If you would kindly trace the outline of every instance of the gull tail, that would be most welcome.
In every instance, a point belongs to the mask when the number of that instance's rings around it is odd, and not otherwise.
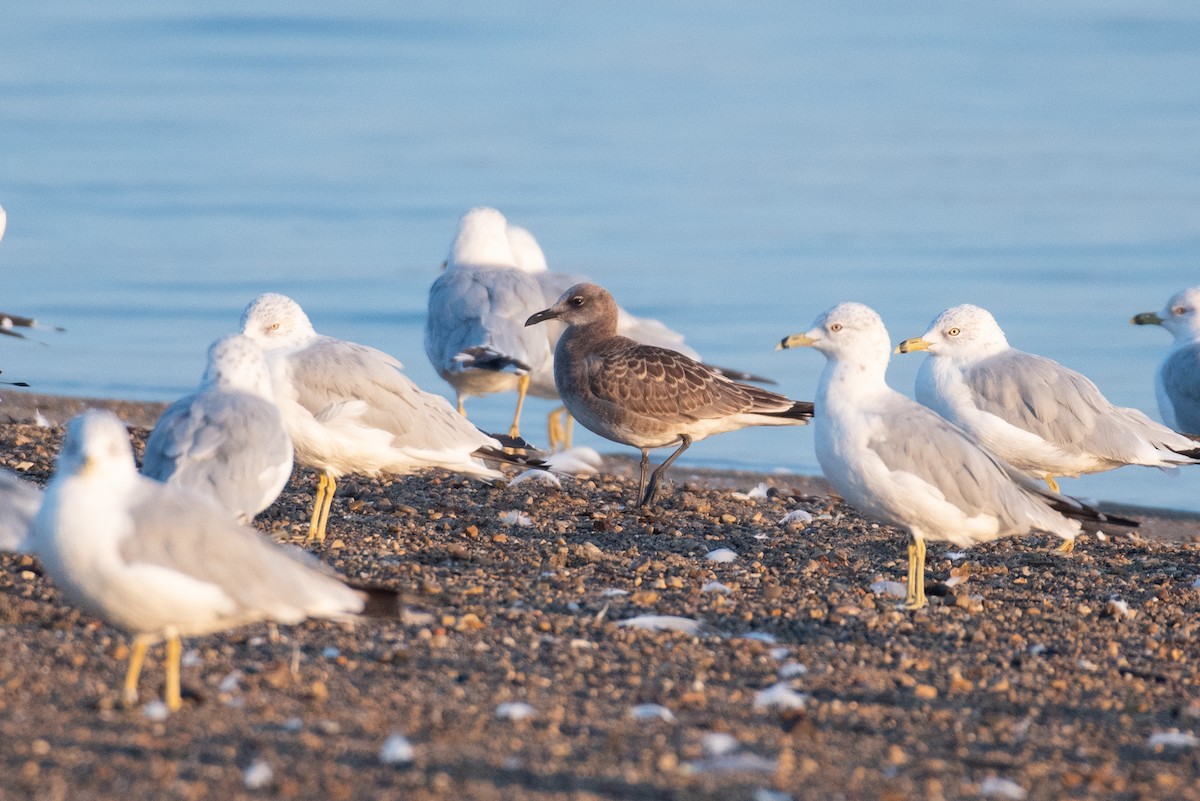
[[[775,385],[777,382],[771,379],[747,372],[718,366],[705,363],[705,366],[718,374],[735,381],[748,382],[760,384]]]
[[[815,408],[813,402],[801,401],[796,401],[788,408],[780,411],[766,412],[754,412],[761,415],[808,421],[813,417]]]
[[[1086,523],[1096,523],[1114,525],[1129,528],[1136,528],[1141,525],[1138,521],[1103,512],[1072,497],[1054,493],[1048,490],[1039,489],[1038,493],[1050,501],[1051,508],[1065,516]]]
[[[455,355],[454,361],[458,370],[476,369],[500,372],[505,371],[511,371],[521,375],[530,372],[530,367],[527,363],[486,347],[471,347]]]
[[[511,453],[504,450],[488,447],[482,447],[473,452],[472,456],[486,460],[524,468],[550,469],[547,464],[541,457],[519,453]],[[501,440],[513,438],[496,437]],[[519,438],[515,438],[522,442]]]
[[[488,432],[484,432],[490,437],[500,442],[503,448],[522,451],[537,451],[538,449],[522,437]]]
[[[1198,448],[1183,450],[1172,448],[1170,450],[1182,456],[1195,460],[1194,463],[1200,463],[1200,446]]]

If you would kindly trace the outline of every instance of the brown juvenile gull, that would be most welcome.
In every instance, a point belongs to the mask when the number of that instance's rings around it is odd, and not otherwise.
[[[673,350],[643,344],[617,334],[617,304],[606,290],[589,282],[571,287],[553,306],[529,317],[526,326],[558,319],[568,326],[555,347],[555,385],[569,413],[588,429],[605,438],[641,449],[639,507],[653,502],[661,476],[692,443],[711,435],[756,425],[804,425],[813,416],[813,404],[794,401],[782,395],[731,380],[705,365]],[[675,445],[679,446],[652,474],[646,481],[650,449]]]
[[[948,541],[961,547],[1035,531],[1050,533],[1072,542],[1080,530],[1080,519],[1135,526],[1136,522],[1105,516],[1071,498],[1052,493],[975,443],[965,432],[931,410],[896,391],[885,382],[891,347],[887,330],[877,312],[861,303],[841,303],[820,317],[809,331],[785,337],[779,348],[809,346],[823,353],[828,360],[819,380],[814,423],[815,451],[823,472],[836,492],[864,515],[907,532],[909,539],[906,608],[915,609],[925,605],[924,570],[926,539]]]
[[[149,645],[165,639],[167,645],[165,705],[172,711],[180,708],[180,637],[217,632],[260,621],[294,624],[309,618],[351,619],[390,597],[394,614],[395,594],[385,590],[372,591],[371,596],[348,586],[324,564],[299,549],[278,546],[235,520],[232,514],[204,495],[181,490],[137,474],[126,426],[111,412],[92,409],[71,420],[54,472],[28,542],[59,589],[74,603],[135,636],[122,697],[126,706],[135,703],[141,666]]]
[[[367,346],[318,334],[299,304],[284,295],[265,293],[251,302],[242,315],[242,332],[261,346],[270,368],[276,401],[294,446],[296,461],[322,471],[309,528],[309,540],[324,541],[330,507],[338,477],[351,472],[373,476],[385,472],[400,476],[429,468],[441,468],[487,480],[503,480],[505,475],[483,463],[482,458],[511,463],[522,463],[523,459],[503,453],[505,443],[477,429],[441,396],[425,392],[401,372],[402,365],[391,356]]]
[[[508,243],[518,268],[536,279],[542,291],[541,307],[554,302],[574,285],[589,281],[582,276],[550,271],[546,258],[535,237],[526,229],[509,223],[507,227]],[[700,354],[688,345],[683,334],[675,331],[657,319],[637,317],[618,305],[617,333],[641,343],[669,349],[698,361],[702,360]],[[537,397],[559,399],[554,381],[553,359],[546,359],[531,367],[529,393]],[[551,449],[571,444],[571,418],[563,405],[550,413],[548,421],[548,436]],[[734,380],[768,384],[775,384],[772,380],[746,372],[709,365],[716,371]],[[551,322],[543,326],[552,352],[565,327],[560,323]]]

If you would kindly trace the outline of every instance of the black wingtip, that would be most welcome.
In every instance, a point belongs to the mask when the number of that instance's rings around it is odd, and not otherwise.
[[[511,453],[507,451],[493,448],[486,447],[475,450],[471,455],[482,459],[523,468],[549,469],[547,463],[537,455],[526,453]]]
[[[797,419],[807,420],[813,418],[815,411],[815,407],[812,402],[802,401],[796,401],[789,409],[782,413],[782,416]]]
[[[747,372],[718,366],[705,363],[713,371],[725,377],[735,381],[747,382],[759,384],[771,385],[775,385],[778,383],[771,379]]]
[[[528,364],[520,360],[483,347],[473,347],[463,351],[454,359],[464,367],[468,368],[501,372],[510,370],[520,373],[528,373],[531,369]]]

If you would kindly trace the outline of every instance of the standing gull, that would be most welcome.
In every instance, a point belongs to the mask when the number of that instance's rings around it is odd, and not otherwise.
[[[481,463],[482,458],[511,462],[515,459],[503,453],[501,442],[482,432],[455,411],[445,398],[423,391],[401,372],[402,365],[392,357],[371,347],[317,334],[300,305],[283,295],[266,293],[252,301],[242,315],[242,331],[263,348],[270,369],[276,400],[295,448],[296,461],[322,471],[309,528],[309,540],[323,541],[337,478],[349,472],[376,476],[383,472],[401,475],[427,468],[441,468],[489,480],[503,479],[503,474]]]
[[[588,281],[585,277],[549,271],[545,255],[531,232],[519,226],[508,224],[507,229],[509,243],[518,268],[534,276],[541,288],[544,306],[552,305],[571,287]],[[697,361],[701,360],[700,354],[686,344],[684,336],[655,319],[637,317],[618,305],[617,310],[617,334],[644,344],[670,349]],[[552,360],[547,360],[531,371],[530,395],[547,398],[558,398],[554,380]],[[563,406],[550,413],[548,424],[550,447],[555,448],[560,444],[570,446],[570,417]],[[734,380],[773,384],[771,380],[748,373],[709,365],[716,371]],[[555,349],[565,327],[557,321],[549,321],[544,326],[551,351]]]
[[[1193,441],[1155,422],[1138,410],[1113,406],[1090,379],[1047,358],[1013,349],[990,312],[967,303],[942,312],[923,336],[903,341],[896,351],[928,350],[931,355],[919,369],[916,398],[967,432],[983,446],[1016,468],[1044,479],[1053,491],[1059,491],[1055,476],[1071,476],[1108,470],[1129,464],[1163,467],[1195,463],[1200,452]]]
[[[1037,483],[976,445],[965,433],[935,413],[887,386],[885,377],[891,343],[878,313],[859,303],[841,303],[820,317],[809,331],[782,339],[779,348],[810,346],[824,353],[828,360],[819,381],[814,422],[815,451],[823,472],[837,493],[866,516],[905,531],[910,538],[906,606],[912,610],[925,605],[924,578],[925,540],[948,541],[959,547],[1035,531],[1051,533],[1071,542],[1082,528],[1075,518],[1102,521],[1103,516],[1070,498],[1044,491]]]
[[[147,440],[141,473],[149,477],[181,488],[207,493],[246,523],[276,500],[292,473],[293,448],[274,398],[270,374],[261,347],[244,334],[232,334],[215,341],[209,348],[207,365],[199,390],[174,402],[164,411]]]
[[[1172,296],[1161,313],[1147,312],[1136,315],[1131,322],[1140,325],[1160,325],[1173,335],[1174,341],[1158,370],[1156,380],[1156,394],[1161,416],[1170,427],[1185,434],[1200,435],[1200,313],[1200,285],[1181,290]]]
[[[71,420],[41,511],[35,519],[29,543],[50,576],[69,600],[135,636],[122,696],[126,706],[136,702],[139,673],[149,645],[165,639],[167,646],[165,703],[171,711],[180,708],[180,637],[212,633],[259,621],[294,624],[310,617],[342,619],[364,612],[367,596],[347,586],[318,561],[296,549],[276,546],[240,523],[209,498],[148,479],[137,474],[127,431],[116,415],[93,409]]]
[[[545,335],[524,329],[523,320],[544,305],[540,287],[534,277],[518,269],[508,238],[506,218],[494,208],[473,208],[462,217],[443,272],[430,288],[424,345],[432,365],[455,390],[458,412],[464,413],[464,398],[514,390],[519,394],[510,434],[518,437],[521,411],[526,394],[531,390],[531,376],[548,367],[553,356]],[[538,386],[537,392],[546,392],[546,386]]]
[[[556,387],[569,413],[592,432],[614,441],[641,449],[638,506],[653,502],[660,478],[678,456],[693,443],[708,436],[755,425],[803,425],[813,416],[813,406],[760,388],[732,381],[709,367],[672,350],[639,343],[616,333],[617,306],[611,295],[599,285],[583,283],[570,288],[553,306],[529,317],[526,326],[557,319],[568,325],[557,345],[554,358]],[[652,474],[647,485],[649,449],[679,446]]]

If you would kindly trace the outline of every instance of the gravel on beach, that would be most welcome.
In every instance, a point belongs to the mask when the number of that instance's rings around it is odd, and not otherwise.
[[[1136,537],[1115,528],[1082,536],[1071,556],[1058,554],[1054,537],[1033,536],[990,543],[964,552],[931,543],[928,559],[929,608],[913,613],[897,608],[907,565],[903,535],[864,521],[810,477],[698,472],[677,464],[653,511],[629,508],[637,483],[632,460],[611,457],[600,476],[494,486],[443,473],[381,480],[348,476],[338,484],[326,545],[314,553],[354,582],[399,588],[406,598],[398,618],[281,627],[258,625],[184,642],[184,709],[168,716],[161,704],[161,648],[152,650],[142,677],[140,705],[127,711],[118,703],[129,639],[65,603],[32,556],[0,554],[0,799],[127,799],[323,798],[652,800],[1200,798],[1200,523],[1193,516],[1136,510],[1147,523]],[[10,392],[0,405],[0,465],[45,484],[67,419],[83,402]],[[280,499],[255,522],[265,537],[302,544],[317,479],[314,471],[300,469]],[[161,405],[121,403],[139,451]],[[31,424],[33,405],[54,425]]]

